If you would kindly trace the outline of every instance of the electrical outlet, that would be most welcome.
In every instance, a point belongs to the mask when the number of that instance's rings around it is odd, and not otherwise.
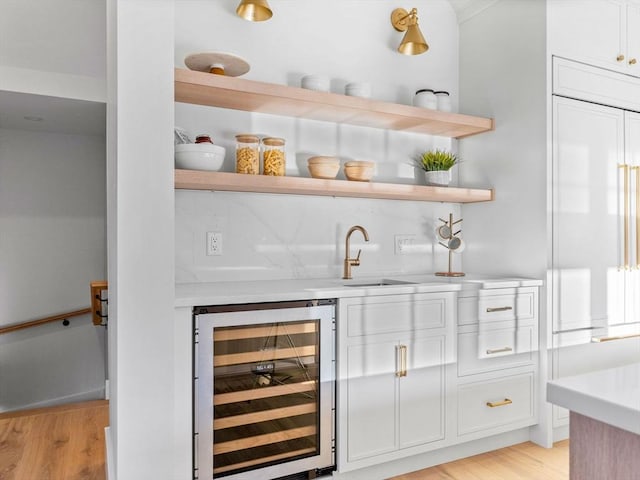
[[[222,255],[222,233],[218,232],[207,232],[207,241],[206,248],[207,256],[218,256]]]
[[[415,234],[406,234],[402,235],[395,235],[394,238],[395,248],[394,250],[396,255],[400,255],[409,253],[415,245]]]

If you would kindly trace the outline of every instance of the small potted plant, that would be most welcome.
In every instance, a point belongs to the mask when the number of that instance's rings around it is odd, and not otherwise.
[[[444,186],[448,186],[451,180],[451,174],[450,170],[458,161],[458,157],[453,153],[443,150],[435,149],[437,150],[429,150],[418,155],[415,160],[417,166],[424,171],[425,178],[428,185]]]

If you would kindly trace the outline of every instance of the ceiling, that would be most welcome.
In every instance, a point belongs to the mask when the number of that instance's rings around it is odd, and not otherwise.
[[[106,107],[105,103],[29,94],[5,91],[0,90],[0,128],[51,132],[69,134],[105,135],[106,129]]]

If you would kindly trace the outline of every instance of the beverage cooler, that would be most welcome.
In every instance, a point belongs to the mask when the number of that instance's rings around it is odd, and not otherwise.
[[[194,308],[194,479],[243,479],[311,478],[335,468],[335,299],[303,301],[200,307]]]

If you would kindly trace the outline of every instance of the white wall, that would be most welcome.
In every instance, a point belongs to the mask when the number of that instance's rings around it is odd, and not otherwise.
[[[0,129],[0,325],[7,325],[83,308],[90,306],[89,282],[106,278],[106,241],[105,142],[103,136],[67,135],[19,130]],[[0,411],[45,405],[88,398],[99,398],[104,394],[105,364],[104,327],[94,327],[88,315],[72,319],[69,328],[56,323],[0,336]]]
[[[461,144],[461,156],[466,160],[460,176],[467,185],[493,185],[496,191],[495,201],[485,205],[465,205],[463,209],[468,239],[464,266],[470,270],[506,274],[514,274],[547,280],[547,239],[550,234],[548,226],[547,185],[548,114],[547,109],[546,2],[535,0],[500,0],[460,25],[460,86],[461,106],[466,112],[495,117],[496,131],[467,139]],[[551,445],[548,418],[550,408],[544,399],[547,377],[547,289],[542,286],[539,300],[540,330],[538,392],[543,392],[538,398],[539,425],[532,428],[532,440],[547,447]]]
[[[176,279],[179,283],[252,279],[337,277],[341,275],[345,233],[352,224],[364,225],[372,239],[367,245],[356,234],[352,249],[363,247],[362,265],[353,271],[354,276],[396,273],[426,273],[447,268],[447,251],[436,243],[433,232],[439,217],[460,213],[460,205],[433,203],[337,198],[177,191],[176,196]],[[236,2],[176,1],[176,32],[175,65],[183,68],[185,54],[214,50],[231,52],[248,60],[252,69],[242,78],[298,86],[303,74],[314,73],[331,77],[331,90],[342,94],[347,81],[368,81],[372,86],[374,99],[409,104],[416,89],[432,88],[450,91],[455,105],[457,98],[458,27],[454,11],[446,0],[417,1],[404,8],[418,7],[421,28],[431,50],[420,56],[404,56],[395,51],[403,36],[392,28],[389,15],[395,6],[387,2],[354,0],[273,1],[274,18],[261,24],[244,21],[235,15]],[[207,133],[227,150],[223,171],[234,171],[235,133],[249,132],[286,138],[287,176],[309,176],[306,166],[307,157],[319,154],[338,155],[342,160],[365,159],[376,161],[376,181],[424,183],[422,176],[412,167],[411,156],[428,148],[456,148],[456,142],[446,138],[422,135],[181,104],[176,104],[176,124],[192,134]],[[206,231],[220,231],[223,235],[223,256],[205,256]],[[394,254],[394,237],[397,233],[415,235],[415,251],[406,255]]]
[[[109,50],[108,135],[107,139],[108,191],[110,328],[109,333],[109,367],[112,390],[110,406],[110,452],[115,458],[114,473],[119,480],[185,478],[174,475],[176,449],[174,445],[174,356],[173,345],[174,323],[174,273],[173,108],[173,0],[109,0],[107,7]],[[190,444],[180,446],[190,450]]]

